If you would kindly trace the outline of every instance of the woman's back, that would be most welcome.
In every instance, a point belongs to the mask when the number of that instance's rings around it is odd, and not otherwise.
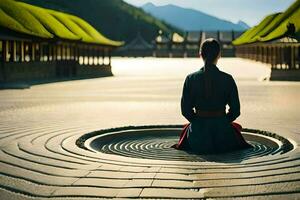
[[[205,68],[200,69],[200,70],[187,76],[184,86],[181,103],[182,113],[191,123],[191,130],[188,136],[188,141],[191,148],[198,153],[214,153],[232,150],[238,148],[239,144],[233,129],[230,124],[240,113],[240,105],[236,85],[232,76],[221,71],[214,65],[206,66],[207,70],[209,67],[209,72],[204,72]],[[230,107],[229,114],[225,114],[225,110],[227,103]],[[207,89],[211,90],[211,95],[206,94]],[[207,76],[209,76],[209,80],[207,80]],[[213,113],[210,116],[209,113]]]
[[[226,116],[230,122],[234,121],[240,114],[240,104],[239,100],[237,87],[234,80],[232,76],[219,70],[215,65],[205,66],[209,71],[205,73],[205,68],[202,68],[198,71],[187,76],[185,81],[182,95],[181,104],[182,114],[191,122],[196,116],[195,110],[198,111],[223,111],[225,114],[226,105],[229,105],[230,109],[228,114]],[[207,90],[210,90],[211,94],[207,96]],[[206,80],[208,75],[210,80]]]
[[[240,103],[236,84],[232,76],[219,70],[216,65],[217,62],[220,57],[220,45],[215,39],[208,39],[201,44],[201,55],[206,65],[198,71],[187,76],[184,85],[181,101],[181,108],[183,116],[191,123],[188,129],[185,129],[184,133],[181,138],[178,147],[182,146],[184,140],[187,136],[188,145],[191,150],[198,153],[215,153],[233,150],[249,146],[242,137],[240,131],[232,127],[232,123],[240,114]],[[226,114],[226,105],[229,105],[229,110]]]
[[[195,103],[196,108],[204,110],[216,110],[225,109],[226,104],[228,103],[231,92],[235,89],[234,86],[235,84],[232,76],[219,70],[215,65],[208,66],[208,72],[206,72],[204,67],[198,71],[188,76],[187,78],[190,83],[190,91],[193,96]],[[210,92],[211,92],[210,96],[206,96],[206,87],[209,87]],[[206,76],[210,76],[209,79],[212,79],[206,84]]]

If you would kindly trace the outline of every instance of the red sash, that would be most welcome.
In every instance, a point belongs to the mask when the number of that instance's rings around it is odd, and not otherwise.
[[[187,135],[190,124],[185,124],[181,133],[180,136],[179,142],[177,144],[173,145],[173,147],[180,150],[183,149],[188,145],[187,140]],[[240,144],[242,146],[248,145],[248,144],[243,137],[241,133],[242,129],[242,126],[239,124],[235,122],[232,122],[231,124],[237,137]]]

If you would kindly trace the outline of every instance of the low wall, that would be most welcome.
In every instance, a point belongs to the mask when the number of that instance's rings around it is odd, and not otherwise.
[[[11,62],[13,63],[2,63],[2,82],[19,82],[43,79],[44,80],[52,79],[56,77],[56,63],[52,62],[46,62],[40,63],[42,62],[15,63]]]
[[[282,81],[300,81],[300,70],[298,69],[293,70],[289,69],[284,70],[282,69],[272,69],[271,72],[270,80],[272,80],[277,81],[275,80]]]
[[[77,67],[77,76],[81,78],[89,78],[100,77],[111,76],[113,75],[111,70],[111,66],[109,65],[99,65],[95,66],[87,65],[79,65],[79,64],[75,67]]]
[[[0,63],[0,82],[4,82],[4,68],[3,70],[4,66],[3,68],[3,63]]]
[[[6,83],[23,82],[27,83],[36,82],[49,82],[53,81],[73,79],[88,78],[92,78],[108,76],[112,76],[111,66],[107,65],[80,65],[75,61],[54,61],[50,62],[37,62],[9,63],[0,63],[0,83]]]

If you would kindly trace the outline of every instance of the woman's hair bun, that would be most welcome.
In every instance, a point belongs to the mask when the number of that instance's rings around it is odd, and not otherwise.
[[[200,53],[203,58],[206,61],[204,62],[210,63],[214,62],[214,61],[218,56],[221,50],[219,42],[215,39],[211,38],[208,38],[201,44],[200,49]]]

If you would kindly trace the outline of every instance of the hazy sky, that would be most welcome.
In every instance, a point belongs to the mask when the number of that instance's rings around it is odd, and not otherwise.
[[[242,20],[247,23],[251,26],[256,25],[265,16],[272,13],[277,12],[283,11],[291,5],[296,0],[123,0],[136,6],[140,6],[148,2],[152,2],[156,5],[161,5],[172,4],[187,8],[191,8],[199,10],[208,14],[214,15],[214,16],[234,22],[237,22],[238,20]]]

